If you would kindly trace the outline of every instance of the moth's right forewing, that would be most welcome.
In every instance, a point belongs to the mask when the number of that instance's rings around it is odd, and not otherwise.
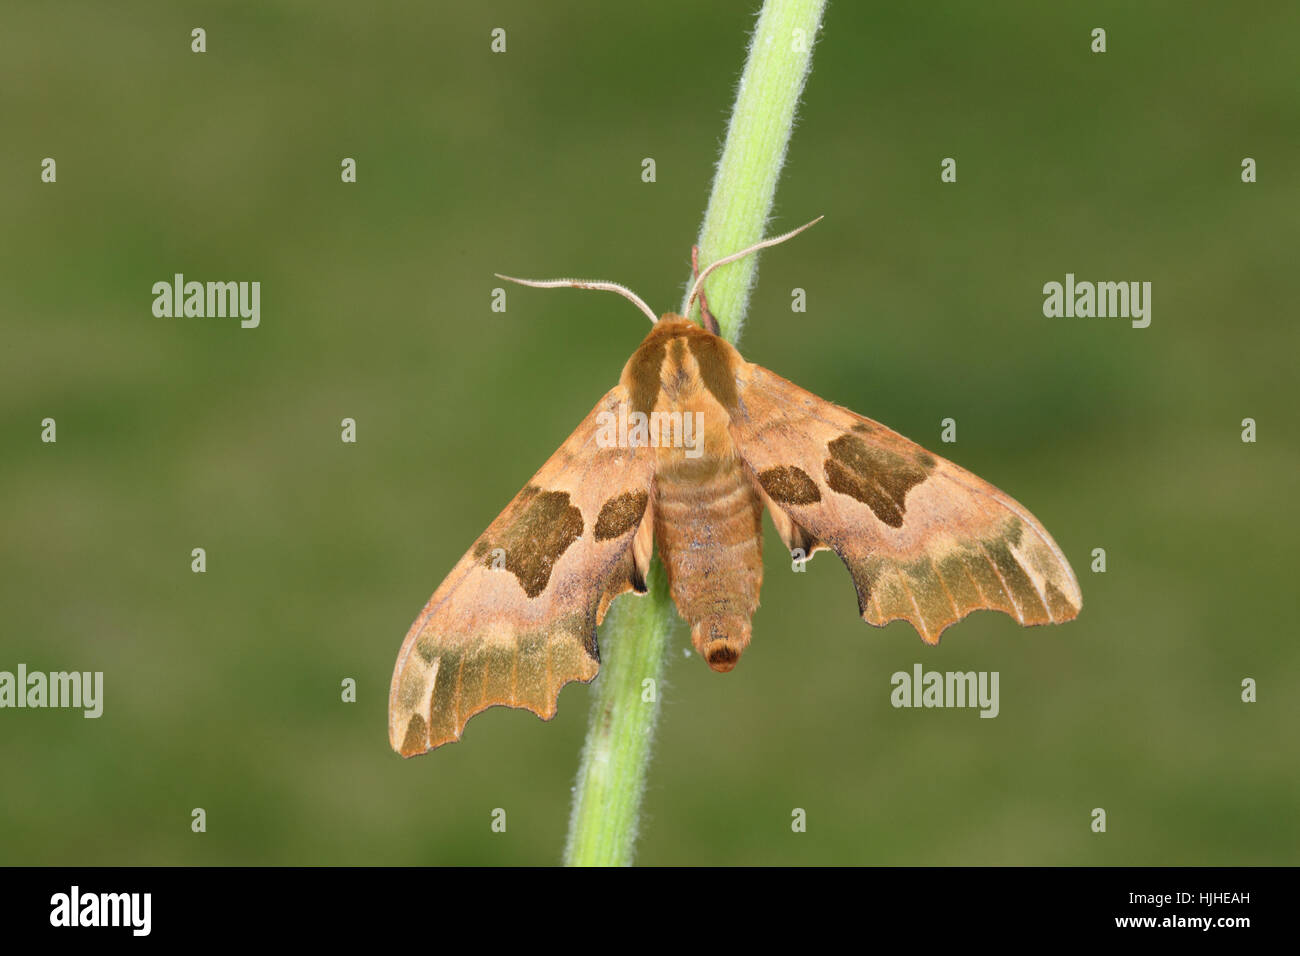
[[[600,666],[595,631],[613,597],[628,590],[642,591],[651,542],[644,536],[652,489],[653,457],[646,448],[617,447],[599,439],[601,414],[617,414],[628,393],[620,384],[601,400],[578,428],[489,527],[438,588],[409,630],[398,656],[390,689],[389,740],[396,751],[407,757],[458,739],[468,718],[494,704],[529,709],[545,720],[554,715],[560,689],[569,681],[590,681]]]
[[[992,485],[878,423],[826,401],[759,366],[747,363],[737,375],[739,402],[730,422],[735,447],[764,491],[785,541],[833,548],[852,573],[863,618],[878,626],[896,619],[908,620],[927,643],[936,643],[943,630],[977,608],[1002,610],[1022,624],[1058,623],[1076,617],[1083,600],[1073,572],[1057,544],[1027,509]]]

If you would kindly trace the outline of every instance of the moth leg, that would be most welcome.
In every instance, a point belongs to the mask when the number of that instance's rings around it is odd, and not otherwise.
[[[706,330],[715,335],[720,335],[720,328],[716,319],[708,308],[707,299],[702,287],[698,295],[703,323]],[[692,245],[692,271],[694,279],[698,279],[699,274],[698,263],[698,255],[699,249],[698,245]]]

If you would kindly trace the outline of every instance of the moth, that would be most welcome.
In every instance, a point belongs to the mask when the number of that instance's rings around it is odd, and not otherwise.
[[[550,720],[566,682],[593,680],[600,664],[596,632],[614,598],[626,592],[645,593],[647,569],[657,546],[678,613],[690,624],[693,646],[715,672],[732,671],[749,643],[762,580],[762,514],[767,512],[785,545],[797,558],[832,549],[852,575],[861,617],[874,626],[905,619],[932,645],[946,628],[978,608],[1003,611],[1025,626],[1075,619],[1083,603],[1071,565],[1050,535],[1026,508],[997,488],[879,423],[828,402],[745,358],[721,336],[701,290],[711,270],[801,231],[795,230],[699,269],[685,311],[699,294],[703,327],[675,313],[657,316],[635,293],[613,283],[578,280],[511,280],[543,287],[564,285],[617,291],[632,300],[654,323],[614,386],[478,539],[433,594],[404,639],[391,680],[389,742],[406,757],[458,740],[468,719],[494,704],[523,708]]]

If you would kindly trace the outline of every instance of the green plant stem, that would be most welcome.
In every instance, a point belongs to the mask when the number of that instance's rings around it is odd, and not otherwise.
[[[662,565],[656,556],[647,577],[648,594],[637,598],[620,598],[611,606],[601,633],[602,660],[572,808],[565,862],[569,865],[630,865],[633,855],[641,803],[657,719],[666,647],[676,616]],[[653,681],[653,693],[647,693],[646,680]]]
[[[648,594],[639,598],[619,598],[611,608],[600,635],[602,661],[574,794],[565,859],[567,865],[629,865],[633,859],[640,809],[658,716],[668,638],[677,618],[661,563],[656,556],[647,577]],[[761,240],[768,219],[826,0],[766,0],[755,28],[699,240],[701,266]],[[756,270],[756,255],[719,268],[706,282],[710,310],[718,318],[723,336],[734,343],[739,336]]]
[[[792,129],[797,107],[811,63],[812,51],[825,5],[824,0],[768,0],[761,13],[737,93],[723,154],[718,164],[704,221],[699,235],[700,267],[763,240]],[[759,258],[755,253],[719,269],[705,281],[710,310],[717,318],[724,337],[735,344],[742,329]],[[697,302],[690,315],[699,319]]]

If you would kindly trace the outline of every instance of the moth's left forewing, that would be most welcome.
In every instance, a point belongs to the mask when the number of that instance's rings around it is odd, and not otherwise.
[[[734,444],[764,492],[786,544],[802,542],[835,550],[852,573],[863,618],[878,627],[898,618],[909,621],[927,643],[937,643],[943,630],[975,609],[1003,610],[1024,625],[1062,622],[1076,617],[1083,600],[1070,565],[1049,534],[1027,509],[994,486],[879,424],[824,400],[757,365],[747,363],[737,372],[738,404],[730,422]]]
[[[627,397],[622,385],[610,391],[453,568],[410,628],[396,661],[390,693],[389,724],[391,746],[407,757],[458,739],[468,718],[492,705],[527,708],[545,719],[554,715],[559,691],[568,681],[593,679],[600,663],[594,634],[612,599],[627,590],[642,590],[652,542],[648,537],[653,462],[646,449],[611,446],[599,439],[601,414],[615,414]]]

